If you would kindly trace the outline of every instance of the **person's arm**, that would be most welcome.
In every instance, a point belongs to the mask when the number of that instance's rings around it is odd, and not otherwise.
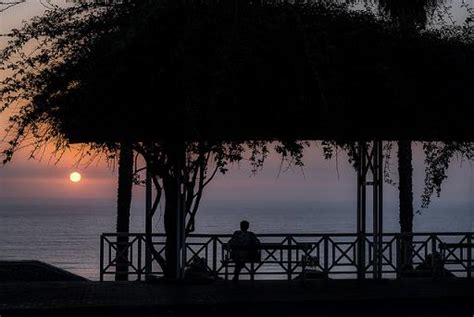
[[[230,246],[232,246],[236,243],[238,234],[238,231],[235,231],[227,244]]]
[[[260,241],[254,233],[252,233],[252,237],[253,243],[254,244],[257,246],[260,245]]]

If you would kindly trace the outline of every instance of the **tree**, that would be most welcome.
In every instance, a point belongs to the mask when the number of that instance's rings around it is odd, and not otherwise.
[[[118,18],[127,9],[124,7],[108,8],[95,4],[82,4],[68,9],[54,8],[48,11],[45,16],[35,18],[21,30],[14,29],[11,34],[14,44],[2,51],[2,57],[13,56],[20,59],[25,53],[22,48],[35,39],[42,39],[43,41],[30,56],[37,62],[52,65],[63,59],[71,61],[78,57],[77,55],[80,45],[86,47],[95,41],[94,35],[99,36],[110,31],[116,24]],[[118,161],[119,167],[116,230],[120,233],[128,233],[131,200],[132,196],[133,166],[133,151],[131,146],[125,142],[119,146],[113,145],[94,145],[84,150],[80,157],[84,159],[102,152],[110,159],[115,158],[116,148],[120,149]],[[17,146],[24,145],[29,138],[34,137],[31,156],[38,152],[50,142],[56,142],[56,151],[64,151],[69,148],[68,142],[61,136],[60,132],[51,128],[50,122],[46,122],[37,116],[27,123],[22,116],[32,109],[23,108],[23,112],[11,115],[9,131],[14,137],[8,141],[10,146],[5,149],[4,156],[4,164],[12,158]],[[3,85],[1,91],[2,95],[3,109],[9,108],[12,99],[6,98],[7,93],[16,90],[24,92],[23,98],[28,99],[27,95],[35,88],[39,90],[43,80],[47,80],[40,71],[31,71],[25,81],[25,86],[10,87]],[[119,236],[117,239],[116,260],[117,269],[116,280],[128,280],[128,236]],[[14,67],[10,68],[3,63],[2,71],[12,72],[19,77],[23,72],[17,72],[18,68]],[[87,28],[93,28],[96,33],[89,33]],[[103,17],[110,20],[110,24],[104,23]],[[56,29],[43,27],[48,23]],[[74,37],[69,43],[66,37]],[[52,41],[53,38],[63,40]]]
[[[213,142],[207,141],[189,142],[169,142],[137,143],[134,148],[144,157],[150,172],[157,195],[152,207],[152,213],[154,213],[162,197],[165,201],[164,220],[166,239],[165,257],[162,257],[152,245],[146,246],[152,251],[154,258],[160,265],[167,276],[172,277],[176,275],[176,265],[174,256],[177,246],[177,240],[176,231],[177,222],[176,212],[181,199],[184,203],[185,223],[185,236],[195,231],[195,220],[204,191],[205,187],[210,183],[217,173],[225,174],[230,164],[246,159],[251,163],[253,172],[257,172],[263,166],[269,150],[269,142],[263,141],[231,142]],[[275,149],[288,164],[302,166],[302,153],[307,142],[286,141],[274,143]],[[179,195],[179,184],[181,178],[183,186],[183,193]],[[249,153],[249,157],[244,157],[245,153]]]
[[[433,141],[423,143],[423,150],[425,154],[425,185],[422,197],[422,208],[427,208],[431,202],[431,197],[436,194],[437,198],[440,196],[443,182],[448,177],[447,172],[450,164],[453,158],[457,158],[462,161],[466,160],[470,161],[474,159],[474,142],[459,142],[453,141],[449,142]]]
[[[118,184],[117,207],[116,232],[120,234],[123,233],[128,234],[130,225],[130,210],[132,198],[133,176],[134,159],[133,150],[131,145],[124,142],[120,145],[118,165]],[[119,281],[128,280],[128,263],[129,259],[128,248],[129,239],[127,235],[117,237],[116,261],[117,268],[115,278],[115,280]]]
[[[152,214],[154,214],[162,197],[165,201],[164,224],[166,239],[165,257],[161,256],[155,249],[153,245],[146,245],[152,252],[155,260],[159,263],[166,275],[170,277],[176,276],[176,264],[174,255],[177,250],[177,238],[176,231],[178,218],[176,214],[179,203],[184,202],[183,208],[186,216],[185,223],[186,235],[195,230],[195,218],[205,188],[219,171],[225,173],[227,164],[242,159],[243,147],[239,144],[231,144],[219,143],[211,144],[203,142],[152,142],[150,143],[136,143],[135,148],[144,158],[152,178],[156,193],[156,197],[152,207]],[[183,192],[179,194],[180,182],[183,187]]]
[[[13,7],[24,2],[24,0],[20,1],[10,1],[8,2],[0,1],[0,13],[1,13],[12,7]]]
[[[399,180],[398,184],[399,192],[399,214],[400,232],[407,235],[402,236],[401,247],[401,262],[404,267],[408,269],[412,268],[412,241],[414,209],[413,204],[413,188],[412,143],[408,140],[397,140],[398,152],[398,172]],[[433,14],[438,7],[444,5],[444,1],[440,0],[379,0],[379,4],[380,10],[392,20],[400,28],[401,32],[415,33],[425,29],[428,22],[428,17]],[[433,159],[433,142],[428,142],[423,145],[426,154],[425,187],[422,197],[422,208],[428,208],[433,191],[435,187],[438,195],[441,188],[441,183],[444,176],[445,170],[441,171],[439,166]],[[447,160],[456,152],[462,156],[470,155],[469,146],[459,147],[456,142],[442,142],[437,145],[443,147],[441,151]],[[457,150],[450,152],[453,147]]]
[[[401,262],[404,267],[411,267],[412,240],[413,226],[413,177],[412,154],[412,144],[410,140],[397,140],[398,154],[398,172],[399,180],[398,184],[399,194],[399,216],[400,232],[402,233],[401,248]],[[420,28],[424,28],[427,22],[427,9],[429,5],[435,5],[437,0],[379,0],[379,6],[380,10],[390,17],[393,22],[400,28],[401,32],[416,32]]]
[[[430,13],[433,13],[436,8],[444,2],[443,0],[378,0],[379,11],[383,14],[387,16],[402,29],[410,32],[417,29],[424,29],[428,21]]]
[[[35,19],[20,30],[13,30],[13,40],[2,53],[6,60],[17,54],[21,54],[17,64],[3,64],[4,68],[13,72],[13,76],[3,82],[2,95],[6,108],[18,100],[28,101],[21,112],[11,117],[11,129],[13,137],[4,153],[5,162],[11,159],[18,146],[32,136],[36,141],[38,146],[54,141],[58,148],[68,147],[68,141],[65,137],[58,121],[50,115],[59,108],[54,105],[56,98],[71,95],[74,100],[61,110],[67,111],[66,117],[73,121],[82,119],[78,112],[80,107],[69,110],[76,100],[83,104],[87,101],[74,94],[81,85],[90,84],[86,79],[98,77],[92,67],[98,54],[102,53],[101,39],[109,37],[114,37],[118,27],[131,25],[126,17],[136,8],[132,6],[102,7],[95,5],[83,5],[73,8],[49,11],[45,16]],[[176,248],[176,211],[178,203],[183,199],[187,220],[185,228],[187,234],[195,230],[195,218],[204,188],[218,172],[225,173],[228,164],[242,159],[243,147],[241,142],[209,141],[183,141],[175,140],[155,142],[140,142],[136,140],[130,142],[122,141],[120,148],[117,228],[117,232],[127,232],[131,194],[131,181],[132,148],[145,158],[157,193],[152,210],[153,214],[163,196],[165,201],[165,211],[166,255],[163,259],[154,249],[153,245],[148,245],[167,275],[174,276],[175,264],[173,254]],[[267,153],[266,142],[247,142],[248,147],[252,149],[250,159],[256,168],[262,164]],[[117,268],[125,273],[127,269],[127,238],[119,238],[117,242]],[[38,55],[24,55],[21,51],[28,42],[42,38],[37,49]],[[115,151],[118,147],[116,142],[102,142],[94,147]],[[294,148],[286,150],[283,144],[277,147],[284,156],[295,152]],[[183,178],[184,190],[182,194],[178,194],[178,181]],[[101,94],[105,94],[108,81],[106,78],[101,84]],[[116,279],[120,280],[125,278],[125,274],[117,274]],[[126,32],[117,35],[121,37],[126,36]],[[132,24],[141,31],[139,24]],[[84,115],[91,115],[86,112],[79,112]],[[184,79],[190,75],[185,73]],[[190,82],[194,85],[200,82]],[[115,96],[107,95],[109,99]],[[283,142],[288,145],[292,142]],[[211,163],[213,168],[209,170]]]

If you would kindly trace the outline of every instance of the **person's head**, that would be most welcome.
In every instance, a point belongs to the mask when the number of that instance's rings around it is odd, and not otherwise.
[[[244,220],[240,222],[240,227],[242,231],[247,231],[249,228],[249,222],[245,220]]]

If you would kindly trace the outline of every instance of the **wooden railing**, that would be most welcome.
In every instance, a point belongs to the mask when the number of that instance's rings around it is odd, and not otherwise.
[[[285,247],[279,248],[263,249],[261,262],[254,265],[255,279],[293,279],[302,273],[304,265],[300,260],[306,256],[310,256],[319,260],[315,268],[329,278],[357,278],[358,269],[369,279],[373,271],[373,236],[369,234],[364,235],[335,233],[333,234],[263,234],[257,235],[261,242],[286,246],[304,244],[310,247],[300,248]],[[435,258],[433,254],[441,256],[445,271],[458,277],[472,278],[472,250],[473,232],[439,232],[437,233],[427,233],[403,234],[389,233],[383,234],[382,251],[382,273],[384,278],[396,278],[405,276],[404,269],[409,265],[414,268]],[[128,243],[119,249],[127,254],[129,280],[143,280],[145,273],[145,235],[141,233],[120,234],[114,233],[105,233],[100,236],[100,280],[106,280],[114,276],[121,265],[117,266],[117,261],[122,255],[116,253],[118,237],[128,236]],[[226,252],[225,245],[230,238],[230,234],[191,234],[186,240],[186,263],[189,264],[194,256],[205,259],[209,270],[219,277],[224,277],[226,272],[225,262]],[[161,256],[165,257],[165,237],[161,234],[152,234],[152,242],[155,249]],[[149,273],[159,276],[164,274],[157,262],[153,260]],[[365,259],[358,260],[357,253],[361,246],[364,250]],[[248,276],[251,272],[243,270],[242,274]]]

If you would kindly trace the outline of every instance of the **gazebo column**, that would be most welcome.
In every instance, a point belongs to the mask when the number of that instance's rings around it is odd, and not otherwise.
[[[373,185],[373,225],[374,247],[374,279],[381,279],[383,271],[383,166],[382,141],[374,141],[373,144]]]
[[[185,173],[186,155],[184,144],[177,146],[177,173],[176,173],[178,188],[177,192],[178,196],[175,217],[176,215],[176,238],[177,244],[175,257],[176,255],[176,274],[175,278],[179,280],[184,278],[184,270],[186,262],[186,249],[185,242],[186,236],[185,229],[186,225],[185,221],[186,217],[185,204],[185,177],[186,177]]]
[[[365,141],[359,141],[357,150],[359,159],[357,174],[357,233],[358,237],[357,250],[357,265],[358,279],[364,279],[366,276],[366,268],[370,266],[366,264],[367,228],[367,186],[372,186],[372,206],[373,236],[371,252],[372,258],[368,261],[372,260],[373,274],[374,279],[382,279],[383,257],[382,258],[383,229],[383,168],[382,141],[371,141],[370,145]],[[371,180],[367,179],[371,176]]]
[[[151,275],[152,269],[152,255],[150,247],[152,244],[152,183],[151,174],[148,165],[146,169],[145,194],[145,280]]]
[[[359,163],[357,171],[357,237],[358,241],[357,246],[357,267],[358,279],[365,279],[365,266],[366,268],[365,259],[366,259],[365,250],[366,242],[365,244],[366,234],[366,175],[365,171],[366,163],[366,149],[367,145],[365,141],[358,142],[358,149]]]

